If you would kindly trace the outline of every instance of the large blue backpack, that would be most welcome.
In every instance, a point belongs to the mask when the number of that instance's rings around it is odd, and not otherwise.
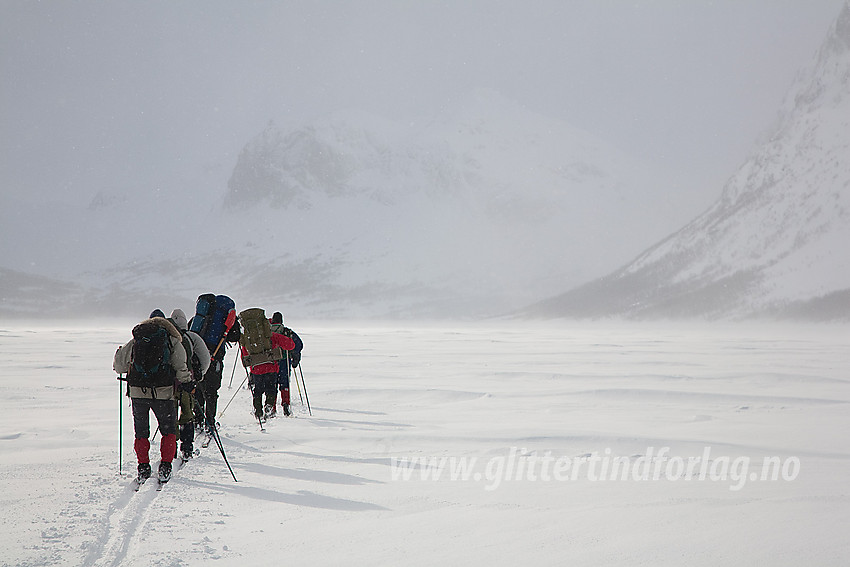
[[[233,311],[235,318],[235,303],[231,298],[225,295],[203,294],[198,297],[196,304],[196,311],[190,329],[200,335],[212,353],[220,344],[228,330],[226,323],[229,314]]]
[[[190,322],[190,330],[202,336],[205,331],[208,327],[213,313],[215,302],[215,294],[202,294],[197,298],[195,314]]]

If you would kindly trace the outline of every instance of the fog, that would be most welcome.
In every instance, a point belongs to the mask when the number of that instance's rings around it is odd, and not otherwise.
[[[775,210],[803,210],[786,199],[817,186],[822,193],[806,202],[830,214],[819,220],[823,247],[843,239],[841,210],[831,205],[841,191],[843,141],[827,134],[842,114],[807,114],[782,101],[814,59],[843,1],[822,1],[813,7],[791,2],[393,2],[115,3],[7,2],[0,4],[0,53],[5,79],[0,99],[0,314],[115,313],[150,312],[149,302],[185,305],[200,293],[226,291],[241,304],[295,303],[309,317],[482,316],[514,311],[612,273],[716,204],[726,183],[761,151],[782,109],[802,124],[823,123],[818,141],[805,133],[772,142],[791,150],[809,143],[812,156],[791,152],[783,165],[798,171],[801,181],[776,194]],[[798,302],[845,289],[839,284],[775,300]],[[754,217],[728,219],[731,225],[762,233]],[[838,94],[847,90],[828,73],[811,81],[830,81]],[[838,51],[825,68],[845,66]],[[804,231],[813,216],[784,232]],[[758,266],[737,264],[729,269],[744,273]],[[802,250],[794,266],[814,261]],[[835,263],[818,253],[825,267]]]
[[[578,1],[495,2],[485,1],[403,3],[384,1],[348,3],[326,2],[28,2],[13,0],[0,3],[0,54],[4,78],[0,93],[0,182],[2,192],[35,201],[90,198],[101,189],[122,188],[141,191],[203,186],[222,193],[239,150],[270,120],[299,122],[341,109],[361,109],[399,120],[431,117],[474,87],[492,88],[535,111],[564,120],[661,167],[686,173],[697,187],[714,195],[771,120],[795,71],[809,60],[839,9],[841,0],[806,3],[790,0],[672,2]]]

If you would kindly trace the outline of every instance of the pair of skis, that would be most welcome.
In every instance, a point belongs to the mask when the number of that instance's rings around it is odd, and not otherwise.
[[[176,471],[172,471],[168,476],[168,478],[164,479],[160,476],[158,474],[156,480],[157,484],[156,491],[161,491],[163,486],[168,483],[171,478]],[[139,492],[141,488],[147,481],[150,477],[142,477],[141,475],[137,475],[136,479],[134,481],[134,491]],[[179,470],[185,463],[181,456],[180,461],[180,466],[176,469]]]
[[[211,440],[215,441],[228,468],[235,482],[238,481],[226,457],[218,432],[218,424],[212,422],[211,427],[211,435],[207,435],[207,437],[202,443],[202,447],[208,447]],[[181,455],[177,469],[173,471],[169,478],[164,481],[158,477],[157,491],[161,490],[163,485],[168,482],[173,474],[180,470],[187,460],[183,459]],[[141,487],[148,479],[138,476],[134,481],[135,487],[135,491],[139,491]],[[199,451],[194,453],[195,455],[199,454]]]
[[[259,416],[252,410],[252,414],[258,422],[261,432],[266,432],[265,426],[264,424],[270,419],[280,417],[280,414],[264,414],[264,416]],[[295,416],[291,410],[289,414],[283,414],[284,417],[289,418],[294,418]]]
[[[158,473],[156,478],[157,484],[156,491],[161,491],[163,486],[168,483],[172,476],[178,471],[187,463],[189,459],[184,457],[185,456],[181,453],[179,457],[175,460],[177,464],[176,468],[173,469],[166,480],[163,480]],[[148,479],[153,477],[142,477],[138,474],[135,480],[134,478],[134,489],[137,493]],[[200,452],[198,449],[195,449],[192,454],[193,457],[198,456]]]

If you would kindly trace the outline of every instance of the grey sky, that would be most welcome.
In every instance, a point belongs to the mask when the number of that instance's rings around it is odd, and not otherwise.
[[[0,189],[30,198],[57,195],[87,198],[100,189],[205,186],[222,192],[239,149],[271,119],[297,122],[340,109],[359,108],[397,119],[431,115],[476,86],[491,87],[533,110],[568,121],[646,159],[684,170],[715,193],[772,118],[797,69],[810,60],[844,0],[538,1],[217,1],[79,2],[6,0],[0,4]]]

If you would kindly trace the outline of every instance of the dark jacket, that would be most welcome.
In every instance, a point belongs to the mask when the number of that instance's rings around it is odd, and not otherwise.
[[[281,323],[271,323],[271,329],[272,331],[283,335],[292,339],[295,344],[295,347],[287,353],[289,361],[291,367],[296,367],[300,362],[303,343],[299,336],[291,329],[285,326]]]
[[[145,323],[153,323],[165,328],[168,333],[172,348],[170,362],[175,372],[175,378],[177,382],[191,382],[192,378],[187,366],[186,355],[182,345],[182,338],[178,329],[170,322],[164,318],[156,317],[142,322]],[[174,399],[174,384],[171,385],[152,388],[144,388],[136,386],[130,386],[130,398],[165,399]],[[117,373],[122,374],[129,372],[134,339],[130,341],[116,351],[113,363],[113,368]]]

